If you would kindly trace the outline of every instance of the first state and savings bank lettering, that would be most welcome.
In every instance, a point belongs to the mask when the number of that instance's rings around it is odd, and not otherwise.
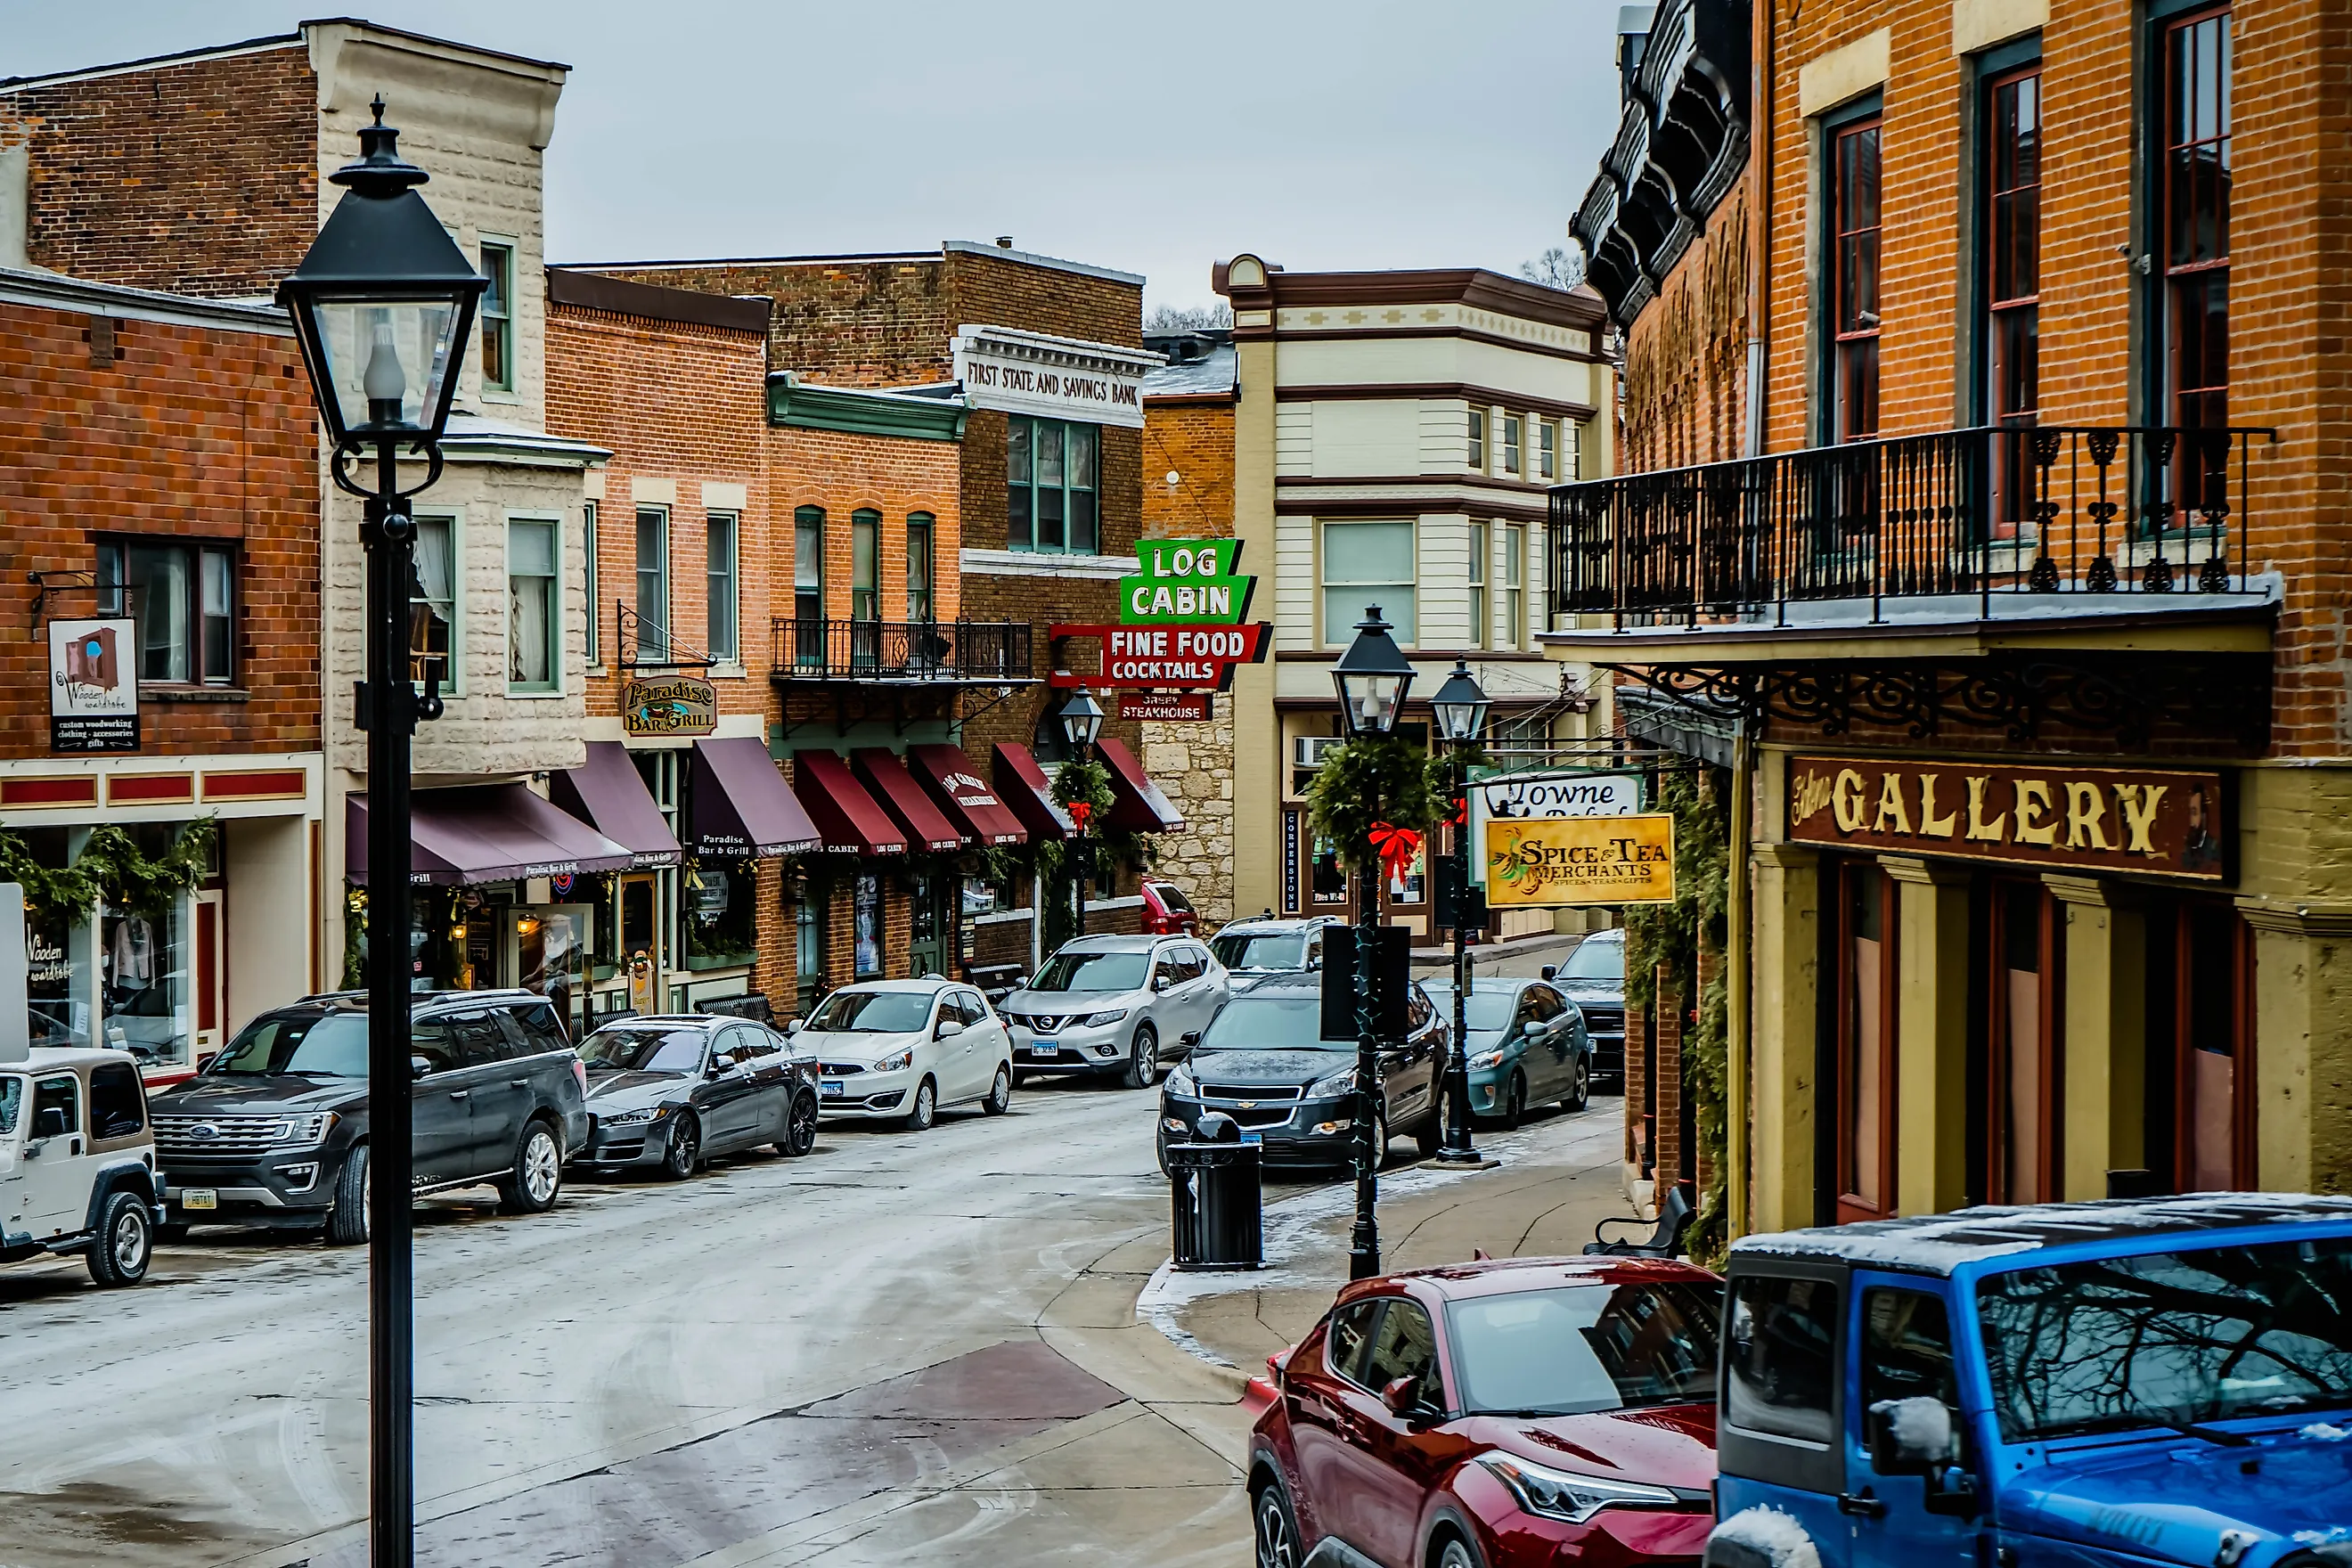
[[[1064,371],[1038,370],[1021,365],[999,364],[974,358],[965,368],[963,377],[968,386],[1097,404],[1107,408],[1139,409],[1140,382]]]

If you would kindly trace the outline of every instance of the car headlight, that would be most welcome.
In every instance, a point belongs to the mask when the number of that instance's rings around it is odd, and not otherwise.
[[[1481,1053],[1469,1058],[1466,1066],[1473,1070],[1490,1069],[1499,1066],[1504,1058],[1500,1050]]]
[[[1501,1453],[1491,1452],[1479,1456],[1477,1461],[1504,1484],[1524,1512],[1580,1524],[1605,1508],[1672,1509],[1678,1505],[1675,1494],[1662,1487],[1605,1479],[1561,1471]]]
[[[656,1121],[668,1114],[670,1107],[664,1105],[619,1111],[601,1116],[602,1124],[609,1127],[640,1125]]]
[[[1311,1100],[1353,1093],[1356,1087],[1356,1069],[1352,1065],[1343,1070],[1327,1075],[1312,1083],[1306,1091],[1304,1098]]]
[[[322,1112],[293,1118],[286,1123],[281,1135],[274,1146],[280,1148],[299,1148],[315,1146],[324,1142],[341,1119],[337,1112]]]
[[[879,1073],[894,1072],[906,1069],[912,1065],[914,1055],[913,1049],[909,1047],[875,1063],[871,1070]]]
[[[1171,1070],[1165,1080],[1165,1087],[1168,1093],[1189,1098],[1198,1095],[1198,1084],[1185,1065],[1181,1064]]]
[[[1129,1016],[1130,1009],[1121,1008],[1093,1013],[1080,1019],[1081,1026],[1091,1027],[1103,1026],[1118,1023]]]

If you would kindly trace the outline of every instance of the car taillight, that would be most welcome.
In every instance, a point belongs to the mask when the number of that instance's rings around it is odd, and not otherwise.
[[[572,1075],[584,1099],[587,1093],[587,1079],[583,1062],[576,1056],[570,1064]]]

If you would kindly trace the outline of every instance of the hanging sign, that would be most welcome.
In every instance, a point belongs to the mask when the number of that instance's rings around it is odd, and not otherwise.
[[[1117,716],[1119,720],[1160,722],[1204,721],[1212,719],[1213,711],[1213,692],[1163,692],[1124,690],[1118,694]]]
[[[50,621],[47,625],[51,721],[51,750],[55,752],[135,752],[141,749],[140,719],[134,655],[138,643],[135,621],[129,617]]]
[[[1130,626],[1055,623],[1047,626],[1049,638],[1099,638],[1104,648],[1100,674],[1054,673],[1049,683],[1056,687],[1152,688],[1209,691],[1227,689],[1234,665],[1262,661],[1272,639],[1268,622],[1228,626]]]
[[[1642,811],[1642,779],[1638,773],[1552,773],[1531,776],[1493,779],[1471,784],[1470,841],[1484,843],[1487,823],[1502,820],[1630,816]],[[1473,882],[1485,882],[1484,867],[1474,869]]]
[[[1234,625],[1244,619],[1256,578],[1235,574],[1242,542],[1233,539],[1209,540],[1146,540],[1139,542],[1139,573],[1120,578],[1120,622],[1127,625]]]
[[[1635,816],[1512,819],[1489,822],[1485,838],[1487,902],[1492,908],[1614,905],[1671,901],[1675,895],[1673,817],[1665,813]]]
[[[627,680],[621,689],[620,706],[625,736],[679,738],[708,736],[716,731],[717,696],[713,683],[695,676],[674,675]]]

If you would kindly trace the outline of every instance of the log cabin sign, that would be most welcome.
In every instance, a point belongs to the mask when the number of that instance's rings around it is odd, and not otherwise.
[[[2221,778],[2214,773],[2081,767],[2060,761],[2023,765],[1948,759],[1890,760],[1800,755],[1789,763],[1788,823],[1792,840],[1830,847],[2216,880],[2224,877]]]

